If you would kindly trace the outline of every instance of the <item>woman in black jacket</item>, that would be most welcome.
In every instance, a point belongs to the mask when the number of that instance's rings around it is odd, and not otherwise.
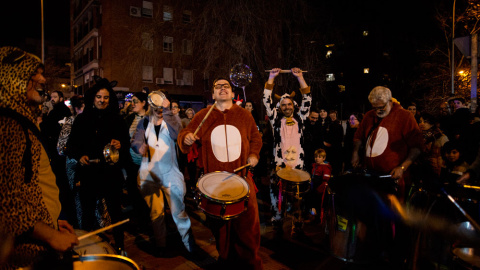
[[[81,166],[77,166],[77,173],[80,197],[83,213],[83,224],[85,230],[95,230],[98,226],[95,216],[95,208],[97,200],[104,198],[113,223],[123,220],[121,208],[121,199],[124,180],[122,166],[130,160],[129,150],[130,146],[128,129],[124,120],[119,114],[118,101],[112,87],[116,86],[116,81],[110,82],[106,79],[95,76],[96,84],[85,93],[85,108],[83,113],[76,118],[67,144],[67,154],[79,161]],[[119,152],[119,161],[115,163],[109,162],[104,158],[104,149],[108,143]],[[114,232],[115,248],[123,250],[124,233],[120,227],[115,227]]]

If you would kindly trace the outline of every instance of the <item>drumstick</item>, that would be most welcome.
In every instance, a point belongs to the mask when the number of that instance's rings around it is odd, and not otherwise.
[[[292,73],[292,71],[290,70],[280,70],[279,74],[280,73]],[[270,72],[273,70],[265,70],[265,72]],[[309,71],[300,71],[303,73],[307,73]]]
[[[195,131],[193,135],[194,136],[195,136],[201,127],[202,126],[209,115],[211,113],[217,102],[215,100],[215,102],[211,107],[200,124]]]
[[[478,186],[464,185],[462,186],[465,188],[469,188],[473,189],[480,190],[480,187]]]
[[[233,171],[234,173],[243,169],[246,167],[251,166],[251,164],[249,163],[247,164],[242,166],[238,168],[237,168]]]
[[[78,238],[79,242],[81,240],[97,234],[115,227],[123,224],[130,221],[128,220],[130,219],[126,219],[124,220],[111,225],[94,231],[86,234],[79,237]]]

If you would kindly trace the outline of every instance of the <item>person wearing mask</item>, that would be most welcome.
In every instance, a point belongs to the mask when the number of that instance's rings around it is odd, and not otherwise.
[[[152,105],[149,115],[140,121],[132,141],[132,149],[142,156],[142,160],[138,176],[141,194],[148,205],[150,209],[150,214],[156,246],[162,251],[166,248],[166,243],[167,233],[165,221],[165,217],[164,196],[172,212],[172,217],[176,225],[182,239],[184,245],[188,252],[195,252],[196,246],[191,228],[191,222],[185,209],[184,199],[186,192],[186,187],[183,176],[178,167],[175,145],[178,133],[181,128],[181,122],[178,114],[174,115],[170,110],[170,101],[164,97],[162,105]]]

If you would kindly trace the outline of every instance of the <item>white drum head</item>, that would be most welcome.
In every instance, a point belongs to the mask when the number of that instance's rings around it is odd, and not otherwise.
[[[249,187],[247,182],[241,177],[235,174],[227,172],[213,172],[205,175],[200,178],[197,185],[200,192],[205,195],[215,200],[224,201],[235,201],[243,198],[247,195],[249,191]]]
[[[278,171],[277,172],[277,176],[285,180],[295,182],[302,182],[310,180],[310,174],[307,172],[301,170],[288,168],[283,168]]]

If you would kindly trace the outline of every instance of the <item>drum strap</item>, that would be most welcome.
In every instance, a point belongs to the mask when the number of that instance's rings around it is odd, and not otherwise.
[[[31,146],[31,142],[28,131],[29,130],[36,136],[45,149],[47,149],[44,144],[42,138],[40,131],[36,125],[27,118],[19,113],[11,109],[7,108],[0,108],[0,115],[4,116],[9,117],[15,120],[21,125],[25,135],[26,141],[26,147],[23,156],[22,160],[22,164],[25,168],[25,172],[24,179],[25,183],[30,183],[32,179],[33,174]]]

